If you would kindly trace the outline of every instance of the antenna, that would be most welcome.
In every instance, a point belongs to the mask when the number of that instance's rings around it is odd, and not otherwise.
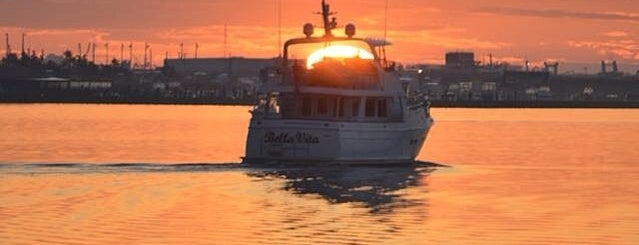
[[[11,53],[11,48],[9,38],[9,33],[5,33],[6,47],[6,56],[8,57]]]
[[[128,47],[129,47],[129,62],[130,68],[132,67],[133,63],[133,45],[131,42]]]
[[[83,57],[85,60],[89,60],[87,58],[89,53],[91,50],[91,43],[88,43],[85,53],[84,52]]]
[[[325,0],[322,0],[322,12],[318,13],[322,15],[325,32],[325,37],[332,37],[332,30],[336,28],[337,26],[336,18],[334,16],[329,22],[329,17],[334,15],[338,13],[334,12],[330,12],[330,5],[326,4]]]
[[[388,20],[388,9],[389,5],[388,4],[388,0],[385,0],[385,7],[384,24],[384,40],[388,39],[387,38],[387,34]]]
[[[144,52],[144,56],[143,69],[146,69],[148,64],[147,61],[147,54],[149,47],[148,43],[145,42]]]
[[[491,52],[489,55],[489,61],[490,63],[489,62],[491,69],[493,66],[493,56]]]
[[[388,17],[388,0],[385,0],[385,5],[384,24],[384,42],[387,42],[387,35]],[[387,64],[386,50],[386,45],[384,45],[380,47],[381,54],[383,63],[386,64]]]
[[[21,51],[21,55],[24,56],[25,56],[25,38],[26,34],[24,33],[22,33]]]
[[[32,50],[32,41],[31,39],[27,39],[27,55],[33,54],[34,57],[35,55],[35,49]]]
[[[180,59],[184,59],[185,58],[184,51],[184,43],[180,43]]]
[[[227,43],[228,35],[227,24],[225,24],[224,27],[224,52],[223,57],[227,57]]]
[[[82,50],[82,44],[80,43],[78,43],[78,57],[81,58],[83,53]]]
[[[278,44],[277,48],[278,52],[278,57],[282,57],[282,14],[282,0],[278,0]]]
[[[108,65],[109,63],[109,43],[106,43],[105,45],[106,49],[106,53],[105,58],[106,56],[106,61],[105,65]]]
[[[123,58],[124,52],[124,45],[125,44],[121,43],[120,61],[121,63],[125,60]]]
[[[92,43],[92,62],[95,63],[96,55],[95,50],[96,52],[96,44],[94,43]]]
[[[150,65],[149,63],[149,68],[153,69],[153,54],[152,49],[149,49],[149,56],[150,56],[149,61]]]
[[[195,56],[194,56],[196,60],[198,58],[198,54],[199,44],[197,43],[195,43]]]

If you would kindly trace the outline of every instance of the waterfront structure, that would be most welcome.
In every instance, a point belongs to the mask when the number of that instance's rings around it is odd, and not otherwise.
[[[197,58],[189,59],[185,58],[171,59],[166,59],[164,65],[172,69],[179,74],[188,75],[196,74],[207,75],[234,74],[244,76],[259,76],[261,70],[268,67],[271,67],[276,64],[277,58],[255,58],[233,57],[226,58],[221,57],[219,58]]]

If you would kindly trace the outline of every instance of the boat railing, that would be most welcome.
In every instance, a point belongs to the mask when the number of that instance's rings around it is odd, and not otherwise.
[[[281,118],[281,113],[277,94],[268,93],[266,94],[262,94],[258,96],[258,103],[249,111],[254,117],[271,118]]]
[[[283,115],[279,118],[287,119],[300,120],[319,121],[318,120],[324,121],[339,122],[361,122],[382,123],[386,122],[391,123],[403,122],[404,120],[403,118],[399,117],[374,118],[364,117],[343,117],[321,116],[313,116],[291,115]]]
[[[427,117],[430,117],[430,106],[431,104],[429,98],[418,91],[417,93],[410,97],[408,101],[407,108],[410,110],[418,110],[423,108]]]
[[[282,118],[282,116],[280,112],[273,108],[265,107],[260,107],[256,106],[251,110],[249,111],[253,117],[257,118],[272,119],[278,119]]]

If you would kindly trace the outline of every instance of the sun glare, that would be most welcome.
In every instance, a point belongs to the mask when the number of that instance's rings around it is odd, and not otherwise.
[[[315,64],[321,61],[326,57],[333,58],[353,58],[358,57],[361,59],[366,59],[370,60],[374,59],[374,55],[370,52],[364,49],[346,45],[330,45],[332,46],[325,47],[318,50],[309,55],[307,59],[307,68],[312,70]]]

